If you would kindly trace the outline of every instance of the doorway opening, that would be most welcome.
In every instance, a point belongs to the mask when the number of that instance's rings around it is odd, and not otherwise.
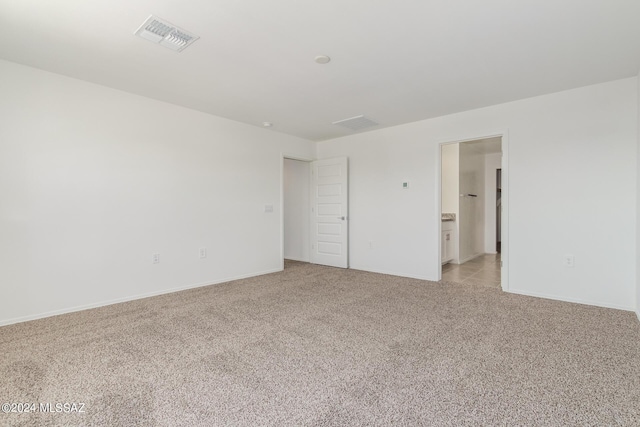
[[[470,285],[495,287],[507,290],[507,272],[503,239],[506,233],[506,216],[504,210],[506,204],[504,188],[506,183],[506,139],[502,134],[487,137],[440,144],[440,236],[441,240],[440,249],[441,280],[465,283]]]
[[[286,268],[284,259],[294,262],[304,262],[342,268],[348,268],[349,251],[348,246],[349,229],[348,224],[348,157],[341,157],[318,160],[308,160],[283,156],[281,174],[282,181],[281,194],[281,249],[282,269]]]
[[[282,251],[283,269],[295,262],[310,262],[310,211],[311,161],[283,157],[282,172]]]

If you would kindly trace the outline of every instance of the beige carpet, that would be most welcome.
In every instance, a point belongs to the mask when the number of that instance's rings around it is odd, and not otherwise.
[[[464,426],[640,426],[640,324],[633,313],[507,294],[493,288],[447,283],[437,283],[289,262],[284,272],[0,328],[0,402],[84,403],[84,413],[0,413],[1,426]]]

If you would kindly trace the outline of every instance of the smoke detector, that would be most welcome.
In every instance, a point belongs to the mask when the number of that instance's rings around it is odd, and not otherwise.
[[[135,32],[134,34],[140,37],[178,52],[180,52],[197,40],[199,37],[155,16],[151,15]]]
[[[370,127],[377,126],[377,123],[367,118],[363,115],[359,115],[354,117],[332,122],[332,124],[345,127],[352,130],[359,130]]]
[[[315,62],[319,64],[326,64],[330,62],[331,60],[329,56],[324,55],[320,55],[315,57]]]

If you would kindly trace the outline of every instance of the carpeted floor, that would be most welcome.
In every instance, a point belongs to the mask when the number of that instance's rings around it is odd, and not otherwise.
[[[633,313],[507,294],[490,287],[431,282],[289,262],[284,272],[90,310],[0,328],[0,403],[17,402],[84,403],[83,413],[0,413],[1,426],[513,426],[640,426],[640,324]]]

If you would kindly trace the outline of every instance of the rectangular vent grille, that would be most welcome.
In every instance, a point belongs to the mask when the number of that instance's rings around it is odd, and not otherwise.
[[[345,127],[352,130],[359,130],[379,125],[377,123],[367,118],[363,115],[359,115],[354,117],[332,122],[332,124]]]
[[[163,46],[175,51],[180,52],[198,39],[199,37],[175,26],[172,24],[152,15],[135,31],[135,35]]]

